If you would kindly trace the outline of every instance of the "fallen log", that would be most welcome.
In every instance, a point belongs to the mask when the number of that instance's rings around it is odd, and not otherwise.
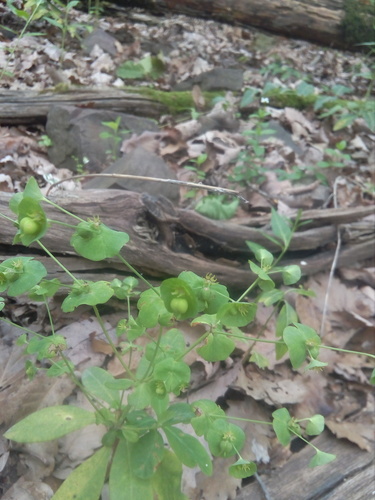
[[[123,250],[123,254],[129,263],[145,275],[157,279],[174,276],[187,269],[203,276],[211,272],[222,283],[237,289],[245,289],[254,278],[249,269],[248,260],[252,255],[246,244],[247,239],[262,245],[277,254],[277,246],[271,242],[257,228],[260,222],[254,218],[250,227],[223,221],[213,221],[192,211],[165,206],[164,200],[137,193],[119,190],[85,190],[53,195],[49,199],[84,219],[98,215],[103,222],[113,229],[128,232],[130,240]],[[374,223],[363,218],[375,212],[375,207],[360,207],[347,209],[312,210],[308,212],[311,227],[303,226],[295,234],[284,263],[300,263],[304,276],[328,269],[333,259],[338,224],[345,235],[337,266],[348,266],[373,256]],[[43,243],[54,253],[63,257],[65,266],[79,278],[88,279],[112,279],[114,275],[124,274],[128,270],[116,259],[109,259],[105,262],[91,262],[77,257],[69,244],[71,231],[53,224],[43,239]],[[11,248],[15,230],[14,224],[4,218],[1,232],[2,254],[7,257],[20,251],[19,247]],[[10,194],[0,192],[0,213],[14,218],[8,207]],[[47,209],[51,218],[71,223],[71,219],[60,211]],[[53,262],[49,262],[47,267],[53,277],[62,278],[61,271]],[[321,219],[324,211],[328,222],[314,228],[314,216]],[[40,253],[40,248],[33,244],[27,251],[30,255]],[[267,232],[268,218],[262,217],[261,226]],[[358,226],[359,219],[363,223]],[[350,238],[355,233],[355,239]]]
[[[2,90],[0,93],[0,125],[10,125],[34,123],[45,123],[48,112],[52,106],[57,105],[75,106],[81,108],[102,109],[156,118],[162,114],[168,112],[168,108],[157,100],[146,96],[116,89],[108,89],[70,88],[63,92],[59,92],[50,90],[44,92],[32,91],[14,91]]]
[[[207,18],[248,27],[260,28],[270,32],[289,37],[298,38],[334,47],[355,49],[354,44],[361,42],[372,41],[373,36],[372,31],[375,17],[373,9],[367,0],[290,0],[286,1],[274,0],[148,0],[115,0],[116,5],[136,6],[148,9],[156,13],[165,13],[184,14],[189,16]]]

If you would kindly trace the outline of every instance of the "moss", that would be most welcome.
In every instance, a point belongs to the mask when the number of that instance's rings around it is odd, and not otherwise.
[[[191,91],[181,91],[177,92],[156,90],[146,87],[126,87],[126,90],[140,94],[162,104],[167,107],[170,113],[175,115],[189,110],[196,107],[192,95]],[[206,101],[206,106],[210,108],[210,104],[214,98],[224,96],[226,92],[203,92],[203,95]]]
[[[363,1],[355,0],[344,0],[343,7],[345,15],[340,25],[341,30],[344,41],[348,48],[354,48],[356,45],[367,42],[374,42],[374,33],[375,19],[374,10],[375,4],[374,0]]]
[[[297,109],[305,109],[311,106],[315,103],[316,99],[316,95],[313,94],[305,96],[298,95],[295,91],[291,90],[287,90],[275,88],[270,90],[263,94],[264,96],[269,98],[271,106],[280,107],[278,108],[291,107]]]

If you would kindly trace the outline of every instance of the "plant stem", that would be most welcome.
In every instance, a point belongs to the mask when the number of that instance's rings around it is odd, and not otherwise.
[[[129,377],[133,380],[135,380],[135,376],[134,375],[129,368],[118,351],[112,340],[104,323],[98,309],[96,305],[92,306],[96,317],[105,336],[107,341],[110,345],[112,349],[114,354],[126,372]]]
[[[43,200],[53,206],[57,209],[66,214],[80,221],[81,222],[86,222],[85,220],[68,211],[61,207],[57,204],[53,202],[47,198],[43,198]]]
[[[36,240],[36,241],[42,249],[46,252],[48,256],[54,260],[60,268],[64,270],[64,272],[72,278],[72,280],[76,282],[77,283],[79,283],[79,280],[62,264],[46,247],[42,244],[40,240]]]
[[[143,277],[141,273],[140,273],[129,263],[122,257],[120,253],[117,254],[117,255],[123,264],[127,266],[134,274],[150,288],[159,296],[160,296],[159,292],[156,289],[147,279]]]

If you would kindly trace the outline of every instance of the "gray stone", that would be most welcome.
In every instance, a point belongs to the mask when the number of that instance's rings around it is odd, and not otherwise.
[[[95,45],[97,45],[105,52],[113,56],[116,55],[117,51],[116,44],[115,45],[116,39],[105,31],[99,28],[90,33],[82,42],[83,49],[86,54],[90,54]]]
[[[181,91],[190,90],[195,85],[199,85],[202,90],[209,91],[225,90],[236,91],[241,91],[243,84],[243,70],[227,68],[216,68],[210,71],[205,72],[181,82],[174,87],[174,90]]]
[[[53,106],[50,110],[47,117],[46,132],[52,141],[52,145],[48,150],[49,159],[57,168],[68,168],[77,174],[77,165],[83,165],[85,170],[89,172],[100,172],[109,164],[107,150],[112,150],[113,144],[113,138],[104,139],[100,138],[101,132],[110,132],[109,128],[104,126],[102,122],[114,122],[119,116],[121,117],[120,130],[127,130],[131,133],[140,134],[145,131],[158,131],[157,125],[153,120],[126,114],[100,110],[83,109],[70,106]],[[121,140],[116,146],[116,155],[120,154]],[[124,139],[130,135],[121,134],[121,138]],[[89,160],[85,163],[84,158]]]
[[[176,175],[168,166],[161,157],[139,146],[137,148],[117,160],[110,166],[101,173],[111,174],[123,174],[134,175],[165,179],[176,180]],[[141,180],[97,177],[87,181],[84,185],[85,189],[119,188],[142,193],[146,192],[151,195],[155,196],[162,195],[174,202],[178,202],[179,198],[179,188],[176,184]]]

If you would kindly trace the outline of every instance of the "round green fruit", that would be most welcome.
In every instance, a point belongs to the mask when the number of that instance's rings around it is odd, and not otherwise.
[[[22,218],[19,224],[19,226],[22,232],[26,235],[33,235],[38,233],[40,229],[40,227],[38,223],[33,219],[29,217],[25,217],[23,218]]]
[[[189,305],[187,300],[184,298],[173,298],[170,303],[170,308],[173,313],[182,315],[186,313],[188,309]]]

